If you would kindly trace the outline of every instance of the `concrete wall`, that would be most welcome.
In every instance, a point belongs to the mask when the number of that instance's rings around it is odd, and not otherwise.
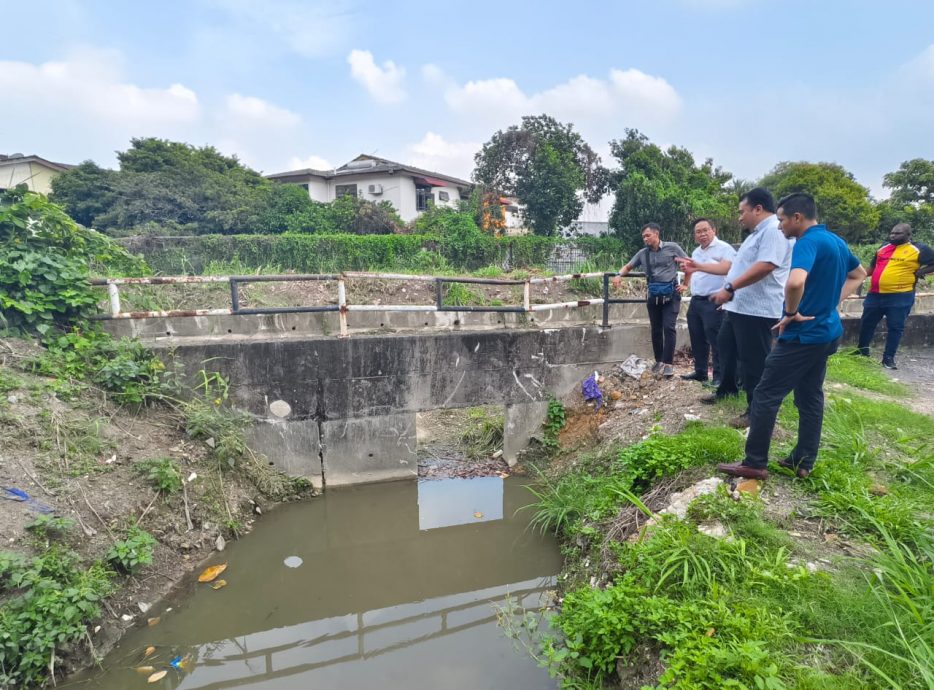
[[[527,440],[528,428],[541,422],[548,395],[565,395],[591,372],[620,361],[633,352],[648,355],[648,334],[646,325],[628,325],[606,330],[587,325],[563,328],[358,336],[344,339],[329,337],[281,338],[190,338],[164,342],[166,357],[174,359],[193,377],[203,367],[219,372],[229,379],[232,404],[257,416],[258,423],[252,440],[283,470],[329,486],[417,476],[416,439],[416,412],[435,409],[495,404],[506,405],[511,429]],[[513,455],[522,442],[512,438],[507,444]]]

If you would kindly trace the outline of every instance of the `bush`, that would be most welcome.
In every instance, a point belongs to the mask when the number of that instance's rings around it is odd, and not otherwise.
[[[145,266],[103,235],[79,226],[65,214],[61,208],[48,202],[44,196],[18,188],[0,195],[0,327],[19,332],[46,334],[54,327],[64,328],[67,324],[88,314],[98,302],[99,295],[87,282],[93,266],[119,263],[125,272],[140,271]]]
[[[155,489],[164,494],[173,494],[182,488],[182,479],[179,467],[171,458],[163,457],[164,458],[149,459],[138,462],[134,467],[135,471],[147,478]]]
[[[116,569],[124,573],[129,574],[136,572],[139,568],[152,563],[153,548],[157,542],[149,533],[134,525],[128,531],[125,539],[114,542],[108,551],[105,557]]]

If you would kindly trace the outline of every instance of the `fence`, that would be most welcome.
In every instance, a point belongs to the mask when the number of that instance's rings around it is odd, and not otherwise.
[[[340,336],[348,336],[347,316],[348,312],[380,311],[395,312],[482,312],[529,313],[603,305],[603,327],[609,327],[609,304],[642,303],[645,298],[610,298],[609,281],[618,274],[611,272],[573,273],[541,278],[528,278],[524,280],[468,277],[456,277],[367,272],[345,272],[338,274],[301,274],[249,276],[171,276],[132,278],[105,278],[92,280],[90,285],[107,287],[110,312],[92,317],[100,320],[207,316],[326,312],[339,312]],[[230,304],[228,308],[158,311],[122,311],[119,289],[121,285],[160,285],[214,283],[228,283],[230,292]],[[241,307],[239,289],[244,284],[259,282],[295,282],[300,281],[337,281],[337,304],[284,307]],[[435,303],[419,305],[352,304],[347,302],[346,283],[347,279],[369,279],[431,282],[435,284]],[[523,287],[523,304],[507,305],[459,305],[445,304],[445,286],[453,284],[512,285]],[[532,286],[537,285],[593,278],[602,278],[602,297],[546,304],[532,304],[531,299]],[[630,273],[626,278],[645,277],[640,273]]]

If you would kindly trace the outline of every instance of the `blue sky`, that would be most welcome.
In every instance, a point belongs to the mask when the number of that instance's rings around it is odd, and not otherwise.
[[[3,39],[0,43],[0,153],[23,152],[73,164],[89,158],[109,166],[133,136],[158,136],[214,146],[267,173],[302,167],[336,166],[364,151],[464,177],[470,174],[473,153],[497,130],[517,122],[522,115],[546,112],[574,124],[608,163],[608,142],[635,126],[659,144],[679,144],[745,178],[758,178],[780,160],[827,160],[841,163],[881,197],[883,174],[910,157],[934,157],[934,3],[924,0],[697,0],[437,3],[336,0],[201,0],[128,3],[98,0],[2,0]]]

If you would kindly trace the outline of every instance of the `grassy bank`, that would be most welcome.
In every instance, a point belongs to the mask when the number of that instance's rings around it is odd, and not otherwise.
[[[829,397],[821,457],[807,480],[793,479],[776,466],[759,499],[742,493],[737,500],[725,486],[694,500],[683,519],[672,516],[651,517],[668,503],[673,493],[712,473],[711,463],[742,458],[742,436],[731,429],[697,422],[672,435],[659,430],[635,445],[605,449],[557,465],[574,467],[539,483],[535,520],[539,528],[555,531],[564,543],[567,565],[561,577],[561,600],[548,633],[531,620],[507,622],[507,630],[526,641],[530,650],[569,688],[934,688],[934,545],[931,507],[934,503],[934,421],[895,402],[865,397],[880,392],[905,396],[904,387],[888,379],[874,363],[838,356],[831,362],[829,378],[849,387]],[[788,451],[795,413],[786,409],[773,457]]]

